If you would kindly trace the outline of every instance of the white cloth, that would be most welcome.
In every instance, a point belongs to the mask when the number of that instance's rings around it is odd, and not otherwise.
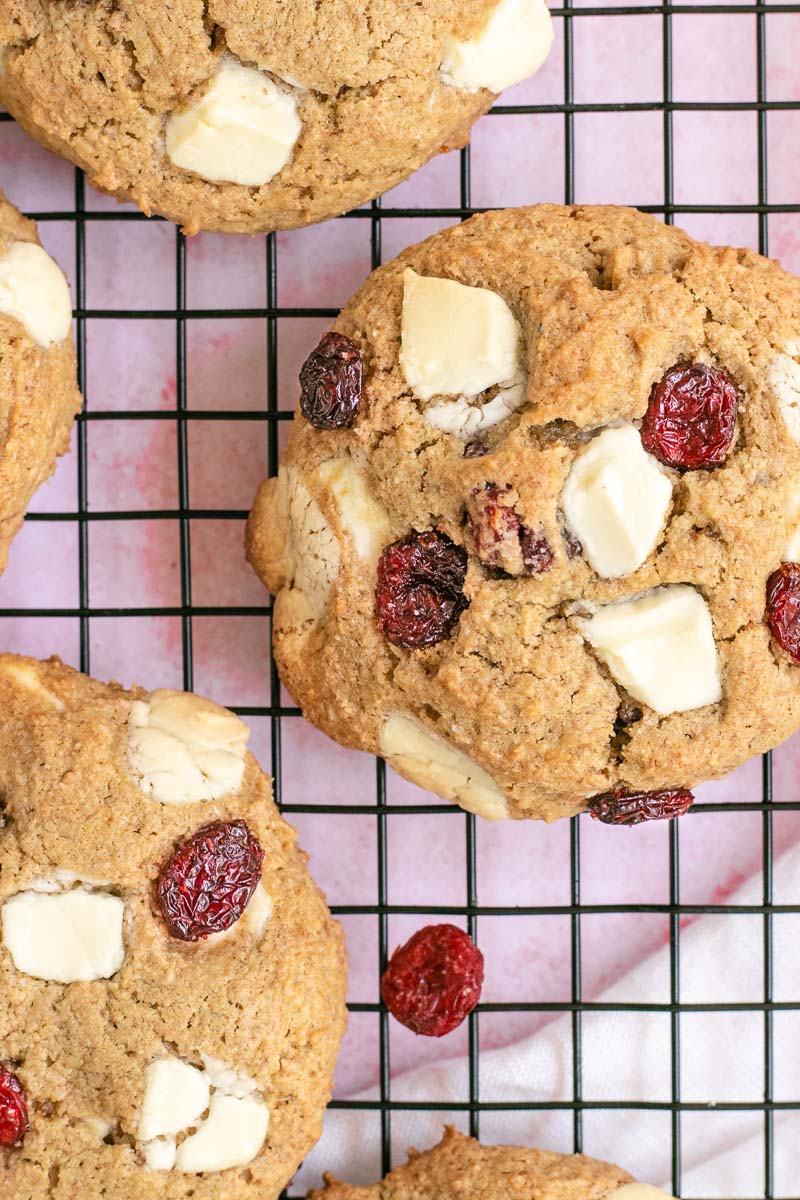
[[[754,1011],[689,1013],[681,1016],[681,1100],[703,1105],[703,1109],[682,1114],[682,1195],[696,1197],[753,1197],[764,1192],[764,1118],[762,1112],[718,1112],[714,1106],[721,1102],[759,1103],[764,1097],[764,1014]],[[582,1019],[584,1100],[670,1101],[671,1041],[669,1012],[584,1012]],[[706,914],[690,920],[680,934],[681,1003],[761,1003],[764,997],[763,916]],[[572,1099],[572,1022],[566,1013],[521,1042],[480,1054],[480,1099],[539,1103]],[[672,1192],[670,1112],[663,1110],[599,1110],[583,1112],[584,1152],[619,1163],[639,1178]],[[329,1110],[323,1139],[301,1169],[294,1192],[318,1182],[323,1169],[354,1184],[374,1181],[380,1174],[380,1120],[374,1112]],[[534,1145],[569,1152],[572,1148],[572,1114],[563,1110],[481,1113],[482,1140]],[[392,1100],[461,1102],[468,1098],[467,1062],[462,1057],[420,1068],[391,1080]],[[603,1003],[669,1003],[669,945],[645,959],[597,998]],[[800,975],[800,916],[793,914],[773,915],[774,1000],[798,1000]],[[796,1100],[800,1070],[800,1011],[774,1013],[775,1100]],[[780,1197],[800,1197],[800,1111],[790,1110],[774,1114],[775,1194]],[[393,1112],[393,1161],[401,1161],[408,1145],[424,1150],[438,1141],[444,1121],[468,1130],[467,1113]],[[795,846],[775,862],[773,903],[795,904],[800,896],[800,846]],[[760,873],[746,881],[725,903],[736,905],[762,904],[763,885]],[[380,1094],[374,1087],[353,1099],[375,1099]]]

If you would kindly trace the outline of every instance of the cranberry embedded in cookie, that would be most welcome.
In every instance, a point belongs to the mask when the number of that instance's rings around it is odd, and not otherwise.
[[[641,429],[641,439],[645,449],[668,466],[686,469],[696,469],[717,466],[725,461],[734,438],[739,399],[737,387],[724,369],[699,362],[677,364],[653,388]]]
[[[785,562],[768,578],[766,590],[766,618],[775,640],[794,662],[800,664],[800,564],[793,562]]]
[[[301,392],[300,408],[303,415],[314,428],[327,430],[351,427],[358,415],[362,394],[362,361],[357,346],[347,337],[334,331],[323,336],[319,344],[303,365],[300,375]]]
[[[483,486],[474,488],[467,500],[467,508],[470,518],[470,526],[479,558],[487,566],[510,575],[535,575],[547,570],[552,565],[554,557],[547,538],[542,531],[535,531],[523,522],[515,508],[511,485],[499,486],[488,481]]]
[[[213,822],[198,830],[182,843],[161,867],[156,886],[158,906],[171,935],[184,941],[195,942],[215,933],[224,933],[242,916],[260,883],[264,853],[257,839],[243,820]]]
[[[26,1094],[18,1077],[7,1067],[0,1062],[0,1148],[12,1148],[21,1145],[29,1126]]]
[[[381,979],[381,996],[388,1009],[397,1020],[415,1033],[426,1036],[441,1037],[458,1027],[478,1003],[483,982],[484,967],[482,954],[467,933],[452,925],[426,926],[413,935],[407,943],[395,950]]]
[[[683,788],[664,789],[650,792],[628,791],[620,786],[611,791],[592,797],[588,803],[588,811],[593,818],[607,824],[631,826],[653,820],[674,819],[688,811],[694,800],[692,792]]]
[[[376,606],[379,624],[388,641],[403,649],[417,649],[432,646],[450,636],[468,602],[463,592],[467,563],[467,552],[444,533],[435,530],[424,532],[413,531],[404,538],[387,546],[382,552],[377,569]]]

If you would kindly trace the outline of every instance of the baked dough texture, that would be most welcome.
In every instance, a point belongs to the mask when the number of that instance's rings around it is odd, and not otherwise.
[[[58,456],[68,452],[71,427],[82,402],[76,383],[76,358],[71,332],[53,344],[41,344],[21,319],[10,312],[10,288],[4,297],[4,265],[10,252],[18,254],[21,247],[40,246],[35,224],[21,216],[0,191],[0,572],[6,567],[10,544],[22,526],[27,507],[35,491],[53,473]]]
[[[791,735],[800,723],[800,670],[771,638],[764,617],[766,580],[786,555],[799,525],[800,282],[752,251],[707,246],[645,214],[622,208],[545,206],[483,214],[413,247],[371,275],[334,325],[359,348],[364,366],[364,395],[353,427],[323,431],[296,415],[277,477],[261,485],[246,532],[249,560],[274,595],[274,649],[283,680],[310,720],[344,745],[382,754],[402,775],[484,817],[560,817],[580,812],[591,797],[618,786],[634,790],[685,787],[720,776]],[[376,617],[376,563],[382,547],[415,531],[440,530],[467,551],[466,607],[448,637],[425,649],[402,649],[385,638]],[[638,433],[654,385],[677,364],[693,362],[727,371],[740,396],[733,440],[723,463],[710,469],[674,470],[644,454]],[[626,531],[630,516],[658,501],[621,556],[594,560],[628,564],[599,574],[566,524],[562,505],[567,479],[600,437],[612,455],[611,489],[634,478],[641,490],[594,529]],[[438,349],[455,345],[457,366],[479,353],[474,372],[509,372],[507,319],[496,298],[507,304],[518,328],[517,374],[479,396],[419,397],[406,378],[443,378]],[[490,493],[539,538],[534,574],[522,562],[519,537],[493,536],[482,506]],[[420,277],[464,284],[445,321],[446,290],[430,309],[403,310],[420,295]],[[460,321],[466,311],[487,340],[461,338]],[[639,630],[647,636],[621,648],[608,643]],[[630,610],[606,606],[633,600],[636,624],[621,619]]]
[[[495,94],[486,88],[453,84],[440,70],[447,41],[469,42],[485,30],[500,0],[256,0],[82,0],[0,0],[0,54],[4,54],[0,100],[37,141],[86,170],[94,186],[182,224],[187,233],[205,229],[245,233],[290,228],[320,221],[358,206],[401,182],[437,152],[464,145],[475,120],[490,107]],[[203,176],[195,171],[200,158],[177,154],[178,167],[168,153],[169,118],[188,110],[209,92],[223,63],[261,71],[278,108],[294,107],[301,127],[298,137],[293,118],[278,119],[289,159],[262,185]],[[539,14],[545,56],[551,35],[547,10]]]
[[[540,1200],[605,1200],[618,1188],[633,1181],[631,1176],[619,1168],[582,1155],[570,1156],[515,1146],[488,1146],[448,1128],[438,1146],[424,1153],[410,1152],[408,1163],[394,1169],[380,1184],[356,1188],[329,1178],[323,1190],[310,1192],[308,1200],[437,1200],[456,1196],[461,1200]]]
[[[318,1137],[345,1021],[346,968],[341,932],[308,874],[305,857],[273,803],[269,779],[245,748],[246,728],[237,717],[216,705],[180,693],[133,691],[95,681],[52,659],[46,663],[5,654],[0,657],[0,736],[7,751],[0,764],[0,1060],[18,1075],[27,1095],[30,1127],[21,1147],[0,1150],[3,1195],[16,1200],[185,1200],[275,1199]],[[160,866],[180,841],[209,822],[243,819],[265,852],[259,891],[227,934],[192,943],[170,936],[156,906],[154,885]],[[90,980],[52,983],[17,965],[20,951],[9,914],[21,895],[29,906],[80,896],[85,911],[93,897],[124,904],[120,955]],[[248,1122],[251,1159],[234,1168],[189,1173],[179,1165],[228,1153]],[[186,1157],[187,1136],[152,1139],[179,1110],[178,1129],[234,1118],[221,1139],[209,1128]],[[203,799],[187,800],[174,787],[176,778],[189,779],[195,767],[212,782]],[[32,927],[41,971],[50,954],[45,930]],[[153,1083],[145,1121],[143,1109],[147,1084]],[[168,1167],[177,1141],[178,1169]],[[195,1112],[185,1109],[200,1094]]]

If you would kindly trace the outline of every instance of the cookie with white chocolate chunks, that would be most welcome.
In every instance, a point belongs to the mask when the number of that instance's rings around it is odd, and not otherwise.
[[[0,1165],[5,1195],[34,1200],[81,1195],[86,1200],[229,1200],[277,1197],[319,1135],[345,1019],[346,968],[341,933],[307,871],[305,856],[273,804],[269,780],[246,749],[248,729],[234,713],[196,695],[99,683],[61,664],[3,655],[0,661],[0,779]]]
[[[497,93],[535,73],[547,57],[554,35],[546,0],[299,0],[176,0],[113,4],[106,0],[64,5],[63,0],[7,0],[0,8],[0,101],[39,142],[83,168],[96,187],[181,223],[186,231],[256,232],[308,225],[357,207],[401,182],[436,153],[466,144],[473,122],[489,108]]]
[[[0,191],[0,572],[6,567],[10,543],[23,524],[26,508],[37,488],[53,473],[58,456],[67,452],[73,420],[82,405],[76,383],[76,359],[72,336],[72,305],[67,282],[59,267],[40,245],[35,224],[22,217]]]
[[[441,1143],[423,1154],[410,1150],[408,1162],[394,1169],[378,1184],[361,1187],[351,1186],[328,1177],[322,1190],[309,1192],[308,1200],[436,1200],[456,1194],[462,1200],[524,1200],[672,1200],[665,1193],[653,1187],[636,1183],[629,1174],[620,1168],[583,1155],[567,1155],[508,1145],[486,1146],[447,1127]]]
[[[790,736],[800,723],[800,566],[783,561],[799,557],[800,282],[754,252],[706,246],[644,214],[626,209],[541,207],[480,215],[408,250],[370,277],[303,368],[301,401],[276,478],[264,483],[253,505],[246,538],[250,562],[274,595],[274,651],[283,680],[309,719],[345,745],[381,754],[406,778],[486,818],[558,817],[582,811],[622,824],[685,812],[695,783],[717,777]]]

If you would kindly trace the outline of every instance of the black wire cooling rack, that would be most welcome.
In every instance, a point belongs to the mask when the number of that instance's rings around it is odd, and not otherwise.
[[[479,903],[476,819],[445,803],[393,804],[388,798],[384,763],[376,761],[374,804],[282,803],[282,722],[298,718],[299,709],[283,704],[276,669],[271,662],[269,705],[236,705],[236,697],[219,697],[243,716],[268,719],[276,797],[285,814],[353,814],[373,817],[377,827],[377,892],[374,903],[333,906],[337,916],[372,916],[378,923],[377,977],[390,951],[388,922],[396,914],[463,919],[474,937],[482,917],[561,917],[569,921],[570,999],[551,1003],[482,1003],[469,1019],[468,1100],[419,1105],[392,1098],[389,1018],[379,1003],[351,1003],[353,1013],[375,1013],[379,1024],[380,1059],[379,1100],[358,1102],[333,1100],[333,1109],[367,1109],[379,1114],[382,1170],[391,1168],[393,1115],[418,1108],[463,1115],[470,1134],[480,1135],[482,1113],[524,1108],[563,1109],[571,1121],[574,1150],[582,1150],[584,1113],[618,1108],[621,1120],[633,1109],[654,1109],[668,1114],[671,1130],[671,1188],[681,1196],[682,1116],[709,1106],[681,1099],[681,1016],[693,1012],[751,1012],[763,1018],[763,1099],[715,1104],[715,1111],[745,1111],[763,1116],[763,1189],[746,1200],[800,1197],[800,1179],[791,1194],[775,1182],[774,1115],[784,1109],[797,1113],[800,1133],[800,1081],[791,1100],[775,1100],[775,1013],[800,1010],[800,1003],[774,1000],[773,917],[800,911],[800,905],[773,904],[773,813],[800,811],[800,799],[773,800],[771,755],[762,759],[761,793],[733,804],[698,803],[687,818],[713,824],[716,813],[747,812],[760,814],[763,893],[760,905],[683,905],[680,896],[681,822],[672,822],[669,829],[669,903],[625,906],[581,903],[581,820],[570,822],[568,904],[487,908]],[[87,395],[87,321],[146,319],[174,324],[176,400],[174,410],[106,411],[90,408],[79,417],[77,427],[77,503],[73,512],[32,512],[28,521],[53,523],[53,538],[59,538],[58,523],[77,526],[78,598],[77,606],[0,608],[0,618],[71,618],[79,624],[80,669],[90,672],[90,623],[96,618],[178,618],[181,626],[184,688],[194,685],[193,622],[196,618],[262,617],[267,640],[272,606],[203,606],[193,603],[191,523],[207,520],[244,521],[245,510],[192,508],[189,481],[189,425],[194,419],[256,422],[256,436],[266,438],[270,474],[277,472],[280,424],[293,416],[278,403],[278,322],[287,318],[335,318],[336,308],[281,307],[278,302],[278,242],[273,234],[266,238],[266,306],[242,308],[194,308],[187,305],[187,258],[185,237],[176,229],[174,304],[166,309],[139,310],[88,308],[86,301],[87,226],[92,222],[143,222],[140,213],[88,208],[85,178],[76,170],[72,208],[27,213],[40,222],[70,222],[74,225],[77,341],[81,389]],[[768,115],[779,110],[800,110],[800,101],[767,99],[767,29],[774,37],[774,18],[798,23],[800,4],[748,4],[586,6],[568,1],[551,13],[563,26],[563,102],[538,105],[496,105],[493,116],[551,115],[563,119],[563,201],[570,204],[575,198],[575,122],[582,114],[654,112],[663,121],[663,196],[659,203],[638,205],[671,223],[683,214],[748,214],[757,219],[759,251],[769,253],[769,220],[776,214],[800,214],[800,202],[774,204],[768,200]],[[479,1064],[480,1022],[485,1013],[518,1013],[527,1007],[569,1015],[572,1038],[571,1098],[539,1106],[481,1099]],[[89,505],[87,443],[89,423],[121,420],[174,421],[177,432],[177,508],[99,512]],[[582,999],[582,919],[588,916],[624,912],[661,914],[669,925],[669,1000],[662,1004],[598,1004]],[[637,1012],[664,1013],[670,1022],[670,1098],[660,1103],[584,1099],[581,1017],[591,1011]],[[180,549],[180,605],[151,607],[101,607],[92,603],[89,582],[89,529],[94,522],[144,519],[177,523]],[[675,203],[675,115],[684,112],[708,113],[742,111],[755,122],[757,142],[757,201],[749,205]],[[574,23],[589,17],[658,17],[661,28],[661,99],[653,102],[575,103]],[[687,1004],[681,998],[681,919],[697,913],[747,914],[763,921],[763,998],[759,1002]],[[193,410],[187,403],[187,326],[196,319],[254,318],[264,323],[267,393],[263,410]],[[755,24],[755,98],[743,101],[710,103],[673,101],[673,18],[712,14],[729,15]],[[390,905],[388,882],[389,817],[439,814],[465,829],[466,904],[456,906]],[[372,267],[380,265],[384,224],[405,217],[464,219],[479,210],[471,204],[470,148],[460,151],[460,203],[455,207],[391,207],[375,202],[340,219],[369,222]],[[529,202],[540,200],[533,187]]]

